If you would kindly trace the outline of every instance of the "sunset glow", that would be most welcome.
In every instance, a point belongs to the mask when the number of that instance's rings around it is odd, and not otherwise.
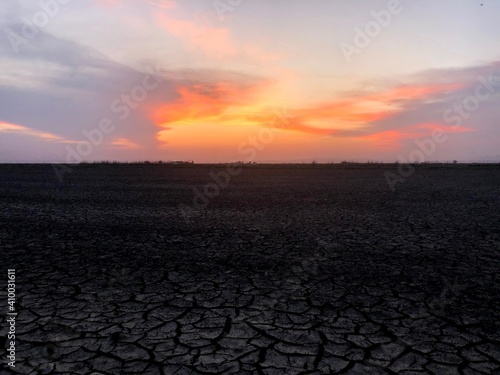
[[[0,87],[2,99],[0,110],[0,135],[4,161],[70,162],[67,155],[78,155],[77,144],[91,142],[91,150],[79,156],[81,160],[192,160],[199,162],[224,162],[251,159],[258,162],[296,162],[357,160],[395,161],[412,153],[416,141],[424,139],[437,130],[447,135],[447,141],[439,145],[428,160],[499,161],[497,116],[500,87],[500,52],[494,36],[499,35],[500,25],[494,15],[500,11],[500,3],[460,2],[446,0],[439,3],[400,1],[400,10],[375,36],[355,36],[374,16],[388,7],[387,2],[286,2],[244,1],[237,5],[216,6],[210,1],[142,0],[88,0],[57,6],[45,25],[36,27],[36,33],[27,39],[25,22],[41,11],[37,3],[25,0],[1,9],[0,18],[4,31],[0,40]],[[445,26],[431,15],[445,14],[451,20],[467,18],[477,29],[466,34],[459,21],[451,21]],[[259,138],[269,129],[268,140],[245,153],[243,145],[251,137]],[[460,49],[453,43],[461,39]],[[364,37],[366,46],[357,43]],[[49,143],[51,152],[43,152]]]

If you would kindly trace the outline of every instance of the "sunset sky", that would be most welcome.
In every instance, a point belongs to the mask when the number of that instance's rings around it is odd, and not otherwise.
[[[0,4],[0,162],[72,162],[99,160],[193,160],[197,162],[253,161],[266,162],[394,161],[411,159],[420,150],[427,161],[500,161],[500,1],[488,0],[383,0],[296,0],[17,0]]]

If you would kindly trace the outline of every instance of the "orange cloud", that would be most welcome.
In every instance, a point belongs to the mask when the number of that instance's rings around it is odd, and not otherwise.
[[[320,104],[307,108],[299,109],[295,111],[297,118],[304,122],[319,120],[322,121],[327,121],[335,125],[336,122],[344,122],[365,123],[377,120],[387,116],[392,113],[392,111],[384,110],[377,110],[369,107],[362,97],[357,99],[336,101]]]
[[[283,130],[288,130],[311,134],[318,135],[330,135],[334,133],[336,129],[328,128],[321,128],[305,124],[302,119],[296,116],[292,116],[287,110],[285,113],[279,113],[268,111],[262,111],[262,113],[247,115],[246,119],[254,123],[271,128]]]
[[[380,92],[366,92],[302,108],[289,109],[286,121],[272,121],[273,116],[268,109],[266,98],[271,98],[274,87],[267,82],[259,81],[243,83],[232,77],[213,82],[179,83],[176,89],[179,98],[173,102],[160,104],[149,108],[148,115],[162,129],[158,134],[157,140],[166,142],[170,129],[185,125],[216,124],[220,126],[249,126],[268,127],[320,136],[330,136],[340,131],[354,131],[350,137],[377,143],[384,147],[397,147],[403,139],[420,137],[436,129],[437,124],[421,124],[399,129],[379,132],[375,129],[369,130],[370,123],[390,117],[405,110],[405,103],[414,100],[426,100],[462,87],[457,84],[403,85]],[[452,130],[444,125],[443,131],[449,132],[462,130]],[[365,132],[358,137],[356,131]],[[365,131],[371,131],[368,136]]]
[[[294,130],[321,135],[332,135],[341,127],[349,129],[366,127],[369,123],[389,117],[404,110],[402,102],[421,99],[429,99],[439,94],[445,93],[462,88],[464,84],[432,84],[430,85],[403,85],[378,93],[365,93],[325,103],[320,103],[311,107],[294,109],[290,110],[290,115],[289,123],[282,129]],[[422,136],[422,129],[432,130],[437,129],[436,124],[420,124],[404,131],[396,130],[386,131],[368,135],[360,138],[381,142],[381,144],[388,144],[395,145],[402,139],[411,138]],[[464,128],[453,129],[449,126],[443,125],[443,131],[451,132],[472,131]],[[313,126],[312,123],[320,126]]]
[[[289,130],[296,131],[304,133],[317,135],[321,135],[325,136],[334,134],[337,130],[330,128],[320,128],[306,125],[299,122],[294,119],[289,119],[289,121],[281,125],[275,127],[285,130]]]
[[[180,97],[176,101],[162,105],[152,109],[150,117],[160,127],[170,129],[176,126],[213,123],[224,126],[257,126],[275,128],[319,135],[329,135],[333,133],[334,129],[310,126],[297,117],[279,118],[267,108],[264,94],[271,83],[261,81],[243,85],[228,81],[221,81],[208,83],[199,83],[188,85],[181,85],[176,89]],[[162,130],[158,139],[165,140],[168,133]]]
[[[362,125],[388,117],[398,112],[402,109],[401,102],[405,101],[428,98],[436,94],[451,91],[463,86],[459,84],[437,84],[435,85],[403,85],[384,92],[374,93],[366,93],[306,108],[296,110],[295,113],[298,119],[303,122],[318,120],[323,121],[328,121],[332,123],[348,123]]]
[[[226,123],[239,118],[241,119],[242,111],[235,116],[227,112],[234,108],[239,108],[244,111],[243,107],[256,103],[257,95],[269,84],[265,82],[258,82],[250,84],[240,84],[229,81],[220,81],[216,82],[187,84],[179,84],[177,88],[179,99],[152,109],[151,117],[156,124],[162,127],[168,127],[175,124],[199,122],[216,121]]]
[[[78,143],[75,141],[67,140],[64,138],[59,136],[52,133],[44,132],[40,131],[27,127],[19,125],[4,122],[0,122],[0,133],[6,133],[17,134],[34,137],[38,138],[45,141],[48,141],[64,143]]]

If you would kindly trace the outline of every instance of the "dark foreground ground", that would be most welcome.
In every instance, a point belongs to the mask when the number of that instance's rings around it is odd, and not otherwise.
[[[18,306],[15,369],[7,369],[3,354],[0,373],[39,374],[352,374],[500,374],[500,301],[500,166],[422,166],[392,193],[384,179],[385,166],[248,167],[202,209],[192,208],[193,186],[202,191],[214,166],[79,166],[59,184],[51,166],[0,166],[0,242],[2,265],[2,319],[7,308],[5,288],[8,268],[16,268]],[[2,322],[2,341],[7,326]]]

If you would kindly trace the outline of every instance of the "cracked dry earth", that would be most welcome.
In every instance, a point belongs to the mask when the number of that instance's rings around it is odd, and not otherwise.
[[[214,166],[78,166],[59,184],[50,166],[0,166],[0,241],[3,269],[15,268],[18,300],[16,368],[7,369],[3,350],[1,374],[440,374],[500,374],[499,319],[500,167],[421,167],[392,193],[379,166],[247,167],[203,210],[179,209],[179,203],[189,205],[193,198],[192,186],[202,190]],[[4,321],[1,348],[5,348]],[[2,300],[6,301],[4,276]]]

